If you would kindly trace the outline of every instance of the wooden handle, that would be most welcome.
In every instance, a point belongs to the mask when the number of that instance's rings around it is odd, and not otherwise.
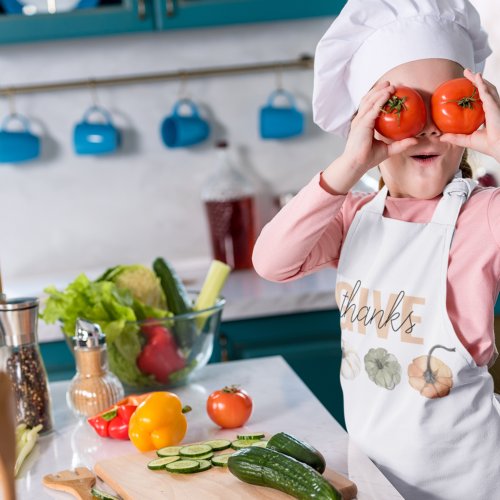
[[[57,473],[44,476],[42,481],[45,486],[54,489],[67,492],[71,494],[76,498],[80,500],[93,500],[93,496],[91,493],[91,489],[94,485],[96,481],[95,475],[86,467],[79,467],[74,470],[65,470]]]
[[[1,497],[5,500],[15,500],[16,497],[15,492],[14,469],[15,463],[15,420],[14,401],[11,389],[11,382],[9,377],[4,373],[0,373],[0,426],[2,437],[0,440],[0,487]]]

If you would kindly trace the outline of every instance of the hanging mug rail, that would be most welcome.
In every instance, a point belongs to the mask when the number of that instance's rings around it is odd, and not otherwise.
[[[213,67],[174,71],[104,78],[88,79],[81,79],[68,81],[4,87],[0,88],[0,95],[7,96],[22,94],[37,93],[84,88],[88,89],[89,84],[100,87],[164,81],[200,78],[248,73],[300,69],[312,69],[314,60],[311,55],[303,55],[296,59],[283,61],[229,66]]]

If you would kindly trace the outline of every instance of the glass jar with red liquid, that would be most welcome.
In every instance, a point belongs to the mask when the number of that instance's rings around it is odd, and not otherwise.
[[[217,144],[219,158],[216,172],[207,180],[202,191],[202,196],[209,226],[213,258],[225,262],[235,270],[252,268],[252,253],[255,240],[255,193],[252,183],[236,167],[232,165],[229,159],[227,142],[222,141]]]

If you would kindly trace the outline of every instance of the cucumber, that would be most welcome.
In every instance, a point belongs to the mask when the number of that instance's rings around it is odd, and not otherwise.
[[[237,434],[237,439],[240,440],[259,440],[264,438],[266,434],[257,432],[255,433],[254,433]]]
[[[231,442],[231,447],[236,450],[249,447],[253,445],[256,441],[257,440],[246,440],[238,439]]]
[[[255,447],[260,447],[264,448],[267,447],[268,441],[266,440],[257,440],[250,446]]]
[[[226,468],[229,457],[233,455],[233,453],[226,453],[224,454],[220,454],[215,456],[211,459],[211,463],[215,466],[224,467]]]
[[[203,444],[195,444],[182,447],[179,452],[181,456],[188,457],[199,457],[213,451],[209,445]]]
[[[168,309],[175,315],[181,315],[191,313],[193,309],[191,301],[184,285],[174,269],[166,260],[160,257],[155,260],[153,264],[153,270],[160,279],[160,283],[166,298]],[[191,317],[189,318],[176,320],[172,329],[180,348],[190,351],[192,345],[197,335],[197,328]]]
[[[209,445],[212,449],[214,451],[219,451],[224,450],[231,447],[231,441],[223,439],[220,440],[216,440],[206,441],[203,443]]]
[[[199,460],[200,468],[194,471],[196,473],[208,470],[213,467],[212,466],[211,462],[207,460]]]
[[[156,452],[159,457],[178,456],[180,451],[180,449],[184,446],[168,446],[170,447],[165,447],[158,450]]]
[[[180,456],[166,456],[168,457],[163,457],[155,459],[151,461],[147,464],[147,467],[152,470],[157,470],[164,469],[167,464],[180,460]]]
[[[209,460],[214,456],[214,452],[212,451],[202,455],[196,456],[192,456],[188,457],[191,458],[195,460]]]
[[[283,454],[266,448],[250,447],[236,452],[228,458],[228,467],[230,472],[244,482],[261,486],[265,486],[282,491],[297,499],[302,500],[318,499],[323,500],[342,500],[342,496],[321,474],[311,467],[293,458]]]
[[[179,460],[166,465],[165,468],[168,472],[182,473],[186,474],[196,472],[200,467],[200,462],[195,460],[191,460],[183,459],[184,460]]]
[[[326,463],[322,454],[312,446],[284,432],[273,435],[268,441],[267,448],[284,454],[296,459],[312,467],[320,473],[323,473],[326,467]]]
[[[99,500],[120,500],[115,496],[107,493],[94,487],[92,488],[91,489],[91,494],[96,498]]]

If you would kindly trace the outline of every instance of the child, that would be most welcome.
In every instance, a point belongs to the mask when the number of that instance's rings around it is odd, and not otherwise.
[[[500,274],[500,189],[478,187],[464,158],[465,146],[489,155],[500,161],[500,99],[494,86],[483,79],[480,73],[490,50],[477,13],[468,0],[398,0],[350,0],[317,46],[313,103],[315,121],[327,131],[347,136],[344,152],[310,182],[264,228],[254,248],[253,261],[257,273],[271,281],[288,281],[332,265],[337,268],[336,299],[341,315],[343,356],[356,361],[341,379],[347,429],[352,440],[358,444],[407,500],[467,499],[490,500],[500,497],[500,404],[495,397],[488,367],[496,358],[493,327],[493,307],[497,297]],[[434,91],[442,82],[464,76],[476,85],[486,113],[486,125],[470,135],[443,134],[432,121],[429,102]],[[397,85],[415,88],[423,98],[427,108],[427,122],[419,135],[394,142],[374,132],[375,120]],[[379,166],[384,186],[378,193],[354,193],[349,190],[373,166]]]

